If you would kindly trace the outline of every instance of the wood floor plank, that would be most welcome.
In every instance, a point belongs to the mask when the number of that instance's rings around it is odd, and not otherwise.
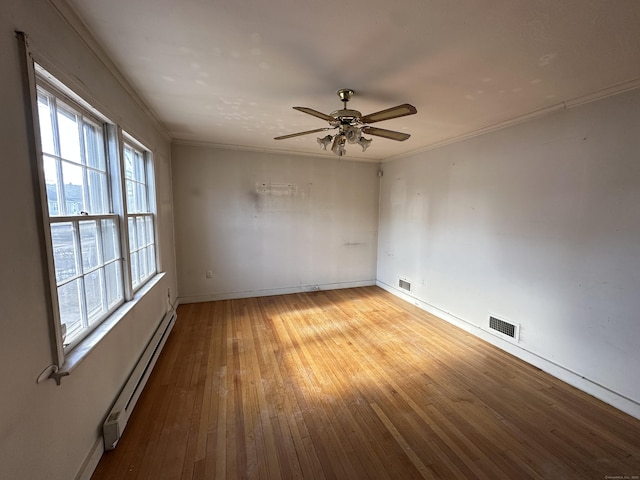
[[[212,308],[209,319],[213,322],[214,328],[210,342],[210,356],[211,362],[208,367],[208,376],[211,380],[212,388],[212,394],[208,404],[206,434],[206,444],[204,456],[204,479],[216,478],[216,468],[226,472],[226,445],[225,438],[226,414],[227,382],[226,343],[222,339],[226,339],[227,323],[215,319],[223,317],[225,305],[223,301],[211,304]]]
[[[359,288],[182,305],[178,310],[178,319],[116,450],[105,453],[92,478],[96,480],[241,479],[410,479],[587,479],[640,474],[640,421],[606,405],[485,342],[375,287]]]
[[[436,480],[438,478],[432,470],[425,465],[407,441],[398,430],[393,423],[388,417],[380,408],[376,403],[371,403],[370,405],[376,414],[380,419],[405,452],[424,479],[431,480],[431,479]]]

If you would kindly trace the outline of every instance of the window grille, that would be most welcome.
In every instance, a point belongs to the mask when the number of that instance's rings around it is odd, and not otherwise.
[[[53,270],[52,288],[57,304],[54,321],[59,322],[60,341],[64,353],[74,347],[123,303],[132,299],[134,291],[139,288],[157,272],[156,252],[154,184],[151,153],[130,136],[108,121],[40,67],[36,66],[37,119],[41,152],[40,169],[46,202],[44,214],[49,231],[47,248]]]

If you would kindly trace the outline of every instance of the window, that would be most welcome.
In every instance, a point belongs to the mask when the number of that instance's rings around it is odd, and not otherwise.
[[[126,200],[129,235],[129,244],[132,286],[136,288],[152,275],[155,271],[155,257],[153,215],[151,211],[150,179],[149,163],[145,158],[145,153],[125,141],[124,148],[124,166],[126,189]]]
[[[37,110],[42,154],[40,174],[43,178],[46,201],[45,217],[50,231],[50,249],[55,276],[56,320],[60,326],[60,341],[65,352],[74,347],[122,304],[133,297],[133,293],[156,273],[156,248],[154,220],[154,186],[151,154],[131,137],[107,121],[37,66]]]

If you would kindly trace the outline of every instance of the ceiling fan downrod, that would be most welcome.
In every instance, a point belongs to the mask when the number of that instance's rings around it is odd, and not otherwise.
[[[344,105],[344,109],[348,108],[347,107],[347,103],[355,93],[353,90],[349,89],[341,89],[337,91],[337,94]]]

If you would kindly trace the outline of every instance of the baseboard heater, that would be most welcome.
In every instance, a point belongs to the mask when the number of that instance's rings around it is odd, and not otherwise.
[[[131,414],[166,341],[175,323],[177,317],[174,309],[166,313],[140,358],[103,424],[104,451],[114,449],[122,435]]]

